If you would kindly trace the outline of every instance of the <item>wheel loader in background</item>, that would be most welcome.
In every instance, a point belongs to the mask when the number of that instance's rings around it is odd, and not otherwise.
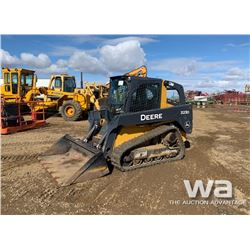
[[[43,95],[43,100],[50,110],[59,111],[64,120],[69,121],[74,121],[79,120],[83,115],[88,113],[88,111],[95,109],[99,109],[101,101],[106,97],[108,93],[108,89],[106,86],[94,83],[86,83],[84,88],[76,88],[75,76],[70,76],[66,74],[62,74],[60,75],[53,75],[51,76],[48,88],[41,88],[40,91]],[[39,109],[39,107],[36,108]]]
[[[60,186],[65,186],[106,175],[112,172],[113,166],[122,171],[128,171],[181,159],[185,156],[185,145],[187,141],[186,133],[187,134],[192,132],[192,105],[186,104],[183,86],[174,82],[155,78],[132,76],[126,75],[111,77],[107,106],[101,108],[101,110],[89,112],[89,121],[90,125],[88,134],[82,139],[74,139],[69,135],[65,135],[46,152],[40,158],[41,163],[51,174]],[[171,99],[172,94],[168,94],[174,91],[176,97]]]

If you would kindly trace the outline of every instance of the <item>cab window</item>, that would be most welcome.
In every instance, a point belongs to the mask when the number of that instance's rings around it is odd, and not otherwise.
[[[31,86],[32,86],[33,80],[33,75],[29,74],[30,75],[26,75],[26,85]]]
[[[13,94],[17,94],[18,90],[18,74],[16,73],[12,73],[11,76],[12,88],[12,92]]]
[[[131,99],[131,103],[130,112],[136,112],[145,110],[149,110],[159,108],[159,103],[160,85],[157,83],[153,84],[149,83],[151,84],[144,84],[139,86],[133,93]]]
[[[9,84],[10,82],[10,74],[8,73],[4,73],[4,82],[5,84]]]
[[[18,84],[18,74],[16,73],[12,73],[11,77],[12,75],[12,84]]]
[[[72,78],[65,78],[64,81],[64,91],[67,92],[74,92],[74,91],[76,87],[75,80]]]
[[[111,80],[110,97],[110,105],[114,107],[119,109],[120,108],[124,105],[125,102],[128,89],[128,85],[126,81],[124,80],[117,79],[113,79]]]
[[[167,89],[167,102],[170,104],[175,105],[179,105],[180,103],[180,99],[178,91],[174,89]]]
[[[21,85],[26,86],[32,87],[33,83],[33,74],[22,74],[21,77]]]
[[[25,85],[25,75],[22,74],[21,77],[21,85]]]
[[[61,88],[62,84],[61,77],[60,79],[59,77],[55,79],[55,83],[54,84],[55,88]]]

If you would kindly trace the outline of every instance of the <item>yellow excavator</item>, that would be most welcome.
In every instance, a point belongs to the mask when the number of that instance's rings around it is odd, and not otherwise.
[[[41,163],[51,174],[59,185],[64,186],[107,175],[112,172],[113,166],[122,171],[129,171],[158,164],[166,164],[171,161],[183,159],[185,152],[185,145],[188,145],[187,134],[192,132],[192,108],[191,104],[186,104],[184,92],[182,85],[171,81],[155,78],[146,77],[144,72],[144,77],[136,76],[132,76],[128,74],[111,77],[109,84],[110,85],[107,105],[99,110],[89,112],[89,131],[85,137],[81,139],[77,139],[73,138],[69,135],[65,135],[46,152],[40,158]],[[172,92],[175,92],[174,98]]]
[[[123,75],[128,76],[132,76],[143,77],[147,77],[147,67],[144,65],[142,65],[142,66],[130,71],[131,72],[129,72]]]

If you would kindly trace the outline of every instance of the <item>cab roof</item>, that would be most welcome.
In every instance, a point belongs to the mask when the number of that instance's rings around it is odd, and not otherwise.
[[[2,68],[2,71],[6,73],[13,72],[18,72],[16,73],[21,72],[26,73],[30,73],[34,74],[35,72],[35,71],[27,69],[19,68]]]

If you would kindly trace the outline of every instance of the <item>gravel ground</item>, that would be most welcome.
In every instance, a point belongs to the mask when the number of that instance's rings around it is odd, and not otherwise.
[[[1,176],[1,214],[8,214],[249,214],[250,187],[249,183],[250,177],[250,140],[249,113],[230,113],[214,108],[210,108],[202,110],[194,110],[194,131],[189,137],[191,146],[187,151],[184,160],[124,173],[114,169],[112,174],[102,178],[66,187],[58,187],[47,171],[43,169],[37,159],[38,155],[46,150],[65,133],[78,137],[83,137],[88,128],[88,121],[66,122],[60,117],[52,117],[47,120],[49,124],[45,127],[15,134],[1,136],[2,155]],[[233,187],[234,200],[243,201],[242,204],[219,204],[211,203],[212,200],[216,201],[212,195],[209,199],[209,204],[183,204],[183,201],[189,201],[183,182],[186,178],[193,183],[198,178],[205,182],[209,179],[218,180],[222,179],[231,180]],[[203,201],[200,197],[196,201]]]

